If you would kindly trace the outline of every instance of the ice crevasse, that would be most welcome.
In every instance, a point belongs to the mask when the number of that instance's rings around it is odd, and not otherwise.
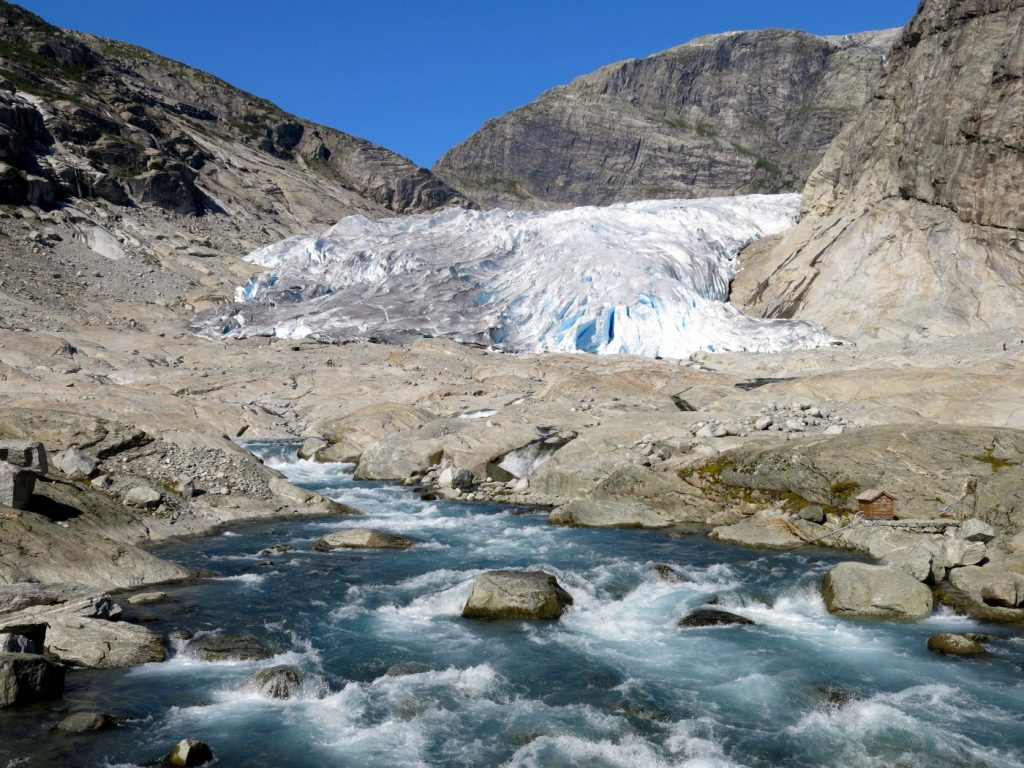
[[[551,351],[608,354],[619,353],[682,358],[696,351],[772,351],[819,346],[833,341],[821,328],[799,321],[754,319],[744,315],[727,303],[738,252],[748,243],[791,227],[799,215],[799,195],[751,196],[692,200],[659,200],[541,212],[451,209],[431,214],[374,220],[358,215],[346,217],[319,236],[296,236],[252,252],[245,259],[265,270],[236,291],[236,303],[197,319],[198,331],[210,337],[261,335],[295,338],[314,336],[332,340],[375,338],[394,341],[440,336],[522,352]]]

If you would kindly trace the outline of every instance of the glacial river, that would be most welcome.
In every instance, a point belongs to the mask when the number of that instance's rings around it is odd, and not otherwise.
[[[320,465],[294,460],[294,445],[252,444],[250,448],[299,484],[365,510],[363,517],[239,525],[221,535],[161,548],[161,555],[213,574],[201,582],[167,589],[175,602],[132,610],[159,615],[154,629],[246,632],[266,638],[282,651],[269,661],[208,663],[180,652],[164,663],[117,671],[73,673],[63,707],[111,712],[129,718],[113,731],[72,737],[47,732],[60,715],[48,709],[0,721],[0,766],[137,766],[159,758],[182,737],[199,738],[212,745],[221,767],[402,766],[1024,766],[1024,638],[1003,627],[980,628],[1005,636],[985,659],[948,659],[926,651],[926,639],[934,632],[979,630],[978,624],[942,611],[920,623],[842,621],[827,614],[817,591],[821,575],[842,556],[817,549],[772,555],[718,544],[701,537],[653,531],[565,529],[548,526],[543,513],[494,505],[423,501],[406,488],[353,481],[345,465]],[[475,573],[498,568],[541,568],[555,574],[576,602],[557,623],[477,622],[459,617]],[[412,550],[315,553],[311,545],[326,532],[347,527],[376,527],[409,535],[420,543]],[[266,698],[242,685],[256,670],[279,664],[297,664],[310,674],[303,695],[285,702]],[[716,596],[720,606],[752,619],[757,625],[680,630],[677,619]],[[259,551],[274,544],[291,544],[293,552],[264,556]],[[672,565],[680,580],[665,582],[654,567]]]

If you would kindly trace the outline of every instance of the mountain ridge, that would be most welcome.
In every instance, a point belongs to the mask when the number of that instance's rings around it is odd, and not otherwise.
[[[775,28],[711,34],[647,57],[614,62],[547,91],[531,103],[486,122],[480,131],[445,153],[433,169],[482,205],[518,208],[553,208],[667,197],[699,197],[766,192],[798,191],[834,136],[868,96],[898,29],[825,37]]]

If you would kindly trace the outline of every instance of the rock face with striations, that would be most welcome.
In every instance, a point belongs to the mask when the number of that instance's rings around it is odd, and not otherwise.
[[[383,214],[427,211],[460,199],[456,192],[429,172],[398,155],[366,141],[289,115],[273,104],[235,88],[213,76],[127,44],[57,28],[17,6],[0,2],[0,35],[5,43],[0,54],[0,203],[29,204],[47,208],[62,200],[85,199],[103,200],[122,210],[142,205],[181,215],[228,214],[287,235],[299,228],[332,223],[345,213]],[[118,247],[116,239],[107,250],[116,256]]]
[[[1024,137],[1020,125],[1024,107],[1024,1],[1014,0],[925,0],[894,49],[891,67],[867,105],[835,141],[805,188],[803,222],[778,242],[752,248],[734,286],[733,302],[749,313],[775,317],[796,316],[825,325],[832,333],[862,339],[896,339],[1024,327],[1024,194],[1019,180],[1024,176]]]
[[[612,64],[548,92],[529,105],[487,122],[481,130],[441,158],[433,170],[482,205],[518,208],[552,208],[656,198],[699,197],[799,190],[833,139],[869,97],[899,31],[891,30],[838,37],[819,37],[796,31],[769,30],[711,35],[649,57]]]

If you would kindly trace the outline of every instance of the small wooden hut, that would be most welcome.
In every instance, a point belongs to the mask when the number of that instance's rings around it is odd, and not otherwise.
[[[895,497],[880,489],[867,489],[857,497],[859,513],[868,519],[894,519]]]

